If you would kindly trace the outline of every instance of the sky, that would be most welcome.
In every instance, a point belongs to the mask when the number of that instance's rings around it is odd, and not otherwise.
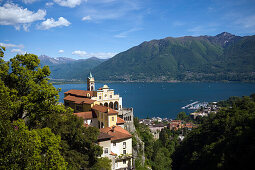
[[[213,36],[223,32],[228,32],[240,36],[255,35],[255,0],[0,0],[0,45],[6,47],[5,58],[6,61],[18,54],[30,53],[38,55],[47,55],[54,58],[61,57],[66,57],[76,59],[85,59],[90,57],[109,58],[143,42],[168,37],[192,36],[207,35]]]

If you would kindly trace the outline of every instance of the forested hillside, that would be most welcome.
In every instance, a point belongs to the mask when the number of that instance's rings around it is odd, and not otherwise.
[[[196,123],[199,123],[198,127],[193,129],[190,131],[186,130],[187,134],[182,142],[178,137],[179,134],[185,134],[180,130],[176,131],[167,129],[163,129],[160,133],[158,140],[154,140],[147,125],[139,124],[138,119],[135,119],[136,132],[140,137],[144,143],[145,149],[145,164],[143,165],[141,160],[141,156],[136,159],[136,168],[141,169],[170,170],[184,170],[188,169],[201,170],[213,170],[220,169],[224,170],[233,169],[253,169],[254,156],[255,150],[254,143],[255,145],[255,93],[249,97],[247,96],[241,98],[239,97],[230,97],[229,100],[219,102],[219,106],[223,108],[216,114],[211,114],[207,117],[200,118]],[[177,117],[183,119],[184,121],[187,117],[189,122],[192,120],[183,113],[179,113]]]
[[[52,79],[74,80],[85,80],[87,76],[92,69],[93,68],[105,61],[105,59],[101,59],[94,57],[93,57],[86,59],[82,59],[76,60],[69,58],[60,57],[55,59],[44,55],[40,56],[39,57],[41,66],[45,66],[48,65],[50,69],[51,72],[50,77]]]
[[[104,62],[93,69],[93,72],[98,79],[103,80],[128,81],[170,81],[174,80],[185,81],[220,81],[224,80],[235,81],[255,81],[255,36],[247,36],[243,37],[237,36],[225,32],[215,36],[205,36],[193,37],[189,36],[176,38],[169,37],[164,39],[145,42],[128,50],[118,54],[109,60]]]
[[[211,170],[218,169],[253,169],[253,163],[255,160],[254,156],[255,150],[254,143],[255,145],[255,95],[251,95],[251,97],[231,98],[228,101],[219,103],[223,106],[227,106],[220,111],[220,112],[205,119],[201,125],[196,129],[192,130],[180,145],[176,149],[172,157],[173,161],[173,169],[179,170],[184,169],[207,169]]]

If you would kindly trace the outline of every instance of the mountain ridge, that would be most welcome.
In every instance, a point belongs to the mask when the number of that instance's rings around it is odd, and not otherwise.
[[[50,69],[51,73],[50,77],[51,79],[72,80],[85,80],[87,76],[87,75],[92,69],[93,68],[98,65],[107,60],[105,59],[101,59],[94,57],[93,57],[86,59],[75,59],[64,57],[53,58],[46,55],[42,55],[38,57],[40,60],[41,66],[43,66],[48,65]]]
[[[163,39],[146,41],[125,51],[118,54],[97,66],[92,70],[99,81],[100,80],[125,81],[207,81],[255,81],[254,71],[255,73],[255,36],[238,36],[225,32],[224,32],[214,36],[198,36],[196,37],[188,36],[173,38],[175,37],[167,37]]]

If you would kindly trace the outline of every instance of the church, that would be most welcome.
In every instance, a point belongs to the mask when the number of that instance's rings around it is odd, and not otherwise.
[[[86,127],[91,126],[99,128],[100,134],[98,137],[98,144],[103,148],[103,152],[102,157],[108,157],[112,162],[112,169],[132,169],[132,135],[129,133],[134,131],[133,118],[133,108],[122,108],[122,99],[119,95],[115,94],[113,89],[111,89],[106,85],[96,90],[95,85],[95,80],[91,73],[90,73],[87,79],[87,90],[76,90],[72,89],[64,93],[64,105],[67,107],[71,107],[74,111],[74,115],[82,118]]]

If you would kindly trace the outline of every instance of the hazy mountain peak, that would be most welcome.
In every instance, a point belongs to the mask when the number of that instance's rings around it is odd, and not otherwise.
[[[232,34],[227,32],[223,32],[215,36],[218,37],[231,37],[236,36]]]

